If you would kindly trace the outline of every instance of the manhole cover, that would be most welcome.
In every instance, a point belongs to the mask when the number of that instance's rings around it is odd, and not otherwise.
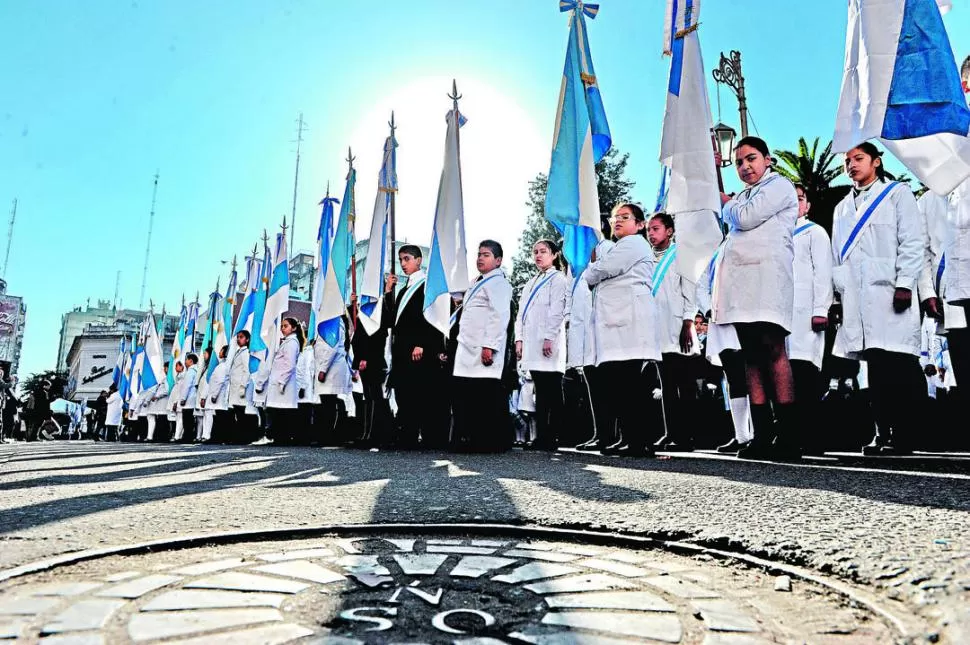
[[[14,638],[26,643],[190,643],[194,644],[303,643],[350,645],[361,643],[458,643],[462,645],[665,642],[671,643],[750,644],[794,641],[845,643],[891,642],[895,635],[885,623],[823,588],[796,581],[789,590],[777,590],[775,577],[701,557],[688,558],[657,551],[469,536],[433,537],[402,534],[384,537],[330,537],[273,542],[261,541],[98,559],[11,581],[0,587],[0,638]]]

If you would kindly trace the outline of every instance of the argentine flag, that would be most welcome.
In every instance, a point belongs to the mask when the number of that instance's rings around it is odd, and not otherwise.
[[[846,152],[859,143],[876,138],[929,188],[940,195],[948,194],[970,175],[970,114],[940,8],[949,9],[949,3],[935,0],[849,0],[845,66],[832,151]]]
[[[456,101],[454,109],[448,112],[444,160],[437,200],[432,241],[424,291],[424,315],[427,321],[445,336],[449,335],[451,295],[463,293],[469,286],[467,263],[460,156],[459,131],[467,119],[458,111]]]
[[[720,197],[711,131],[713,126],[698,32],[698,24],[701,0],[667,0],[663,50],[671,59],[660,153],[660,160],[665,170],[657,210],[665,208],[667,213],[675,217],[678,249],[676,259],[679,272],[693,282],[697,281],[722,237],[717,218],[720,208]]]
[[[346,309],[348,294],[348,278],[351,267],[351,259],[354,251],[353,224],[355,217],[355,194],[356,172],[352,167],[348,175],[340,213],[335,227],[329,252],[323,254],[323,230],[321,226],[321,261],[318,279],[320,286],[320,297],[315,303],[314,318],[317,336],[330,346],[335,347],[339,339],[340,329]],[[326,264],[322,263],[326,256]]]
[[[272,257],[268,245],[264,243],[264,256],[259,265],[259,275],[255,282],[251,283],[253,287],[250,291],[252,295],[252,313],[250,353],[250,370],[253,374],[262,362],[268,359],[270,355],[270,343],[263,337],[262,330],[266,309],[270,272],[272,268]]]
[[[235,300],[237,283],[237,273],[234,260],[227,288],[224,296],[220,300],[214,325],[214,355],[218,356],[218,353],[223,346],[228,346],[227,361],[234,353],[237,346],[234,339],[229,336],[233,327],[233,308]],[[207,373],[207,379],[211,378],[212,373],[218,361],[211,361]]]
[[[313,283],[313,292],[311,298],[311,305],[308,335],[308,340],[314,340],[317,336],[317,322],[316,313],[321,307],[325,277],[329,263],[329,255],[335,230],[334,217],[334,205],[339,203],[338,199],[330,197],[328,188],[328,195],[319,203],[322,207],[320,223],[318,229],[316,268]]]
[[[123,334],[120,342],[119,353],[112,374],[112,381],[114,385],[120,389],[125,366],[126,358],[128,354],[127,345],[127,337]]]
[[[171,358],[169,364],[169,368],[166,377],[169,392],[171,393],[175,384],[176,378],[176,363],[184,363],[182,352],[185,336],[185,327],[187,319],[188,311],[184,303],[181,308],[179,321],[172,347]]]
[[[289,283],[287,242],[285,231],[277,233],[272,263],[265,272],[268,277],[268,284],[260,329],[262,339],[268,350],[268,357],[274,356],[280,340],[280,326],[283,314],[289,310]]]
[[[371,224],[369,242],[359,293],[359,320],[368,334],[373,334],[380,326],[385,271],[389,265],[389,256],[394,253],[393,241],[389,240],[391,205],[398,188],[396,169],[396,149],[398,145],[393,134],[385,140],[382,165],[379,174],[378,187]]]
[[[195,352],[195,334],[198,322],[199,304],[197,300],[189,304],[187,308],[184,327],[179,336],[181,344],[180,358],[184,366],[185,358],[189,353]]]
[[[261,281],[261,262],[256,258],[254,248],[254,255],[247,258],[246,278],[241,288],[243,300],[237,317],[233,336],[244,330],[252,334],[255,310],[255,296]],[[254,351],[251,343],[250,351]]]
[[[151,310],[146,319],[144,327],[145,333],[145,355],[141,379],[142,390],[154,387],[165,377],[163,356],[161,340],[158,335],[158,330],[155,320],[154,314]]]
[[[587,37],[585,17],[595,18],[599,5],[560,1],[560,12],[572,11],[569,35],[553,141],[553,149],[545,205],[546,217],[564,237],[563,251],[574,275],[580,275],[587,265],[592,252],[600,238],[600,212],[595,165],[611,147],[611,137],[593,66]]]

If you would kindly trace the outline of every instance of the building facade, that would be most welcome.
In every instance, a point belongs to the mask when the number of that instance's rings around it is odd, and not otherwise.
[[[7,285],[5,281],[0,280],[0,366],[6,375],[16,375],[19,368],[26,318],[26,307],[21,297],[6,294]]]

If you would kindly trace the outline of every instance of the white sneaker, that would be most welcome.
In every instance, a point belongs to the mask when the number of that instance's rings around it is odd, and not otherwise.
[[[273,440],[265,436],[254,442],[248,445],[255,446],[260,446],[273,444],[274,442]]]

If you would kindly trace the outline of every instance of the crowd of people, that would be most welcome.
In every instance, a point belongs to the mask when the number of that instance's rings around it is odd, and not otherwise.
[[[743,458],[785,460],[836,449],[861,449],[867,455],[904,455],[916,448],[964,448],[966,437],[948,436],[929,446],[926,429],[933,402],[965,415],[967,401],[958,381],[970,372],[966,314],[970,189],[966,184],[948,198],[926,193],[918,201],[908,186],[886,176],[878,148],[865,142],[845,154],[844,166],[853,188],[836,208],[831,235],[811,220],[810,194],[774,170],[766,142],[747,136],[735,146],[736,170],[746,188],[736,195],[722,195],[721,222],[725,235],[699,280],[684,274],[678,261],[674,218],[663,212],[648,215],[634,202],[615,205],[588,265],[578,276],[564,270],[558,242],[543,238],[532,247],[536,272],[513,303],[513,289],[503,269],[503,248],[492,239],[480,242],[477,253],[478,278],[454,304],[450,337],[427,322],[423,310],[425,278],[421,248],[408,244],[398,250],[402,277],[388,275],[379,326],[366,326],[352,303],[336,337],[307,339],[302,322],[285,317],[271,369],[250,374],[249,332],[237,333],[232,344],[187,355],[170,392],[166,381],[137,395],[126,410],[116,389],[106,392],[103,439],[245,444],[310,444],[492,452],[513,447],[550,451],[565,447],[638,457],[708,447]]]

